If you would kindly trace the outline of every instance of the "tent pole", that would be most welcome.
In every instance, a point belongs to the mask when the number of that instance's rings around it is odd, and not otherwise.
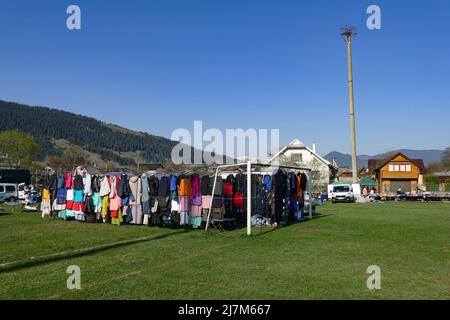
[[[247,164],[247,235],[250,236],[252,232],[251,223],[251,196],[252,198],[251,189],[251,161],[248,161]]]
[[[217,168],[215,174],[215,176],[212,191],[211,200],[209,206],[207,220],[205,231],[208,231],[209,227],[211,214],[212,204],[214,198],[214,194],[216,186],[216,184],[219,168]]]
[[[312,191],[312,183],[311,178],[312,180],[312,175],[311,171],[308,171],[308,184],[309,202],[309,218],[311,221],[312,217],[312,206],[313,202]]]

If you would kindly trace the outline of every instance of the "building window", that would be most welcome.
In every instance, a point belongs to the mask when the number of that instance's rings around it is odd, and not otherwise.
[[[411,169],[411,165],[406,165],[406,170],[407,172],[411,172],[412,170]]]
[[[302,154],[300,153],[294,153],[290,155],[291,160],[298,162],[302,162],[303,158],[302,160]]]
[[[399,165],[394,165],[394,171],[397,172],[399,171]]]
[[[389,172],[393,172],[394,170],[394,166],[393,165],[389,165]]]
[[[401,172],[405,172],[406,170],[406,166],[404,165],[400,165],[400,170]]]

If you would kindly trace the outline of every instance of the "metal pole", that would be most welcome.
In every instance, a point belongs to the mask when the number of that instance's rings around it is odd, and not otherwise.
[[[252,198],[251,189],[251,161],[248,161],[247,164],[247,234],[248,236],[251,235],[252,231],[251,224],[251,196]]]
[[[209,206],[207,220],[205,231],[208,231],[210,222],[211,211],[212,207],[212,203],[214,199],[214,194],[216,186],[216,184],[219,168],[217,168],[215,174],[215,176],[212,191],[211,200]]]
[[[347,42],[348,64],[348,70],[349,92],[350,114],[351,137],[352,151],[352,176],[353,182],[355,185],[358,181],[357,172],[357,163],[355,129],[355,122],[354,99],[353,86],[352,63],[352,57],[351,42],[352,36],[349,32],[347,35]]]
[[[309,202],[309,218],[311,221],[312,217],[312,207],[313,203],[312,192],[312,172],[310,171],[308,171],[308,184]]]

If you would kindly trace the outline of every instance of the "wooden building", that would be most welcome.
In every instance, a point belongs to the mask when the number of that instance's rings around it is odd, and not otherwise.
[[[423,174],[425,170],[423,159],[410,159],[402,153],[397,153],[384,160],[368,160],[368,166],[369,170],[378,184],[378,190],[383,193],[393,192],[394,193],[400,189],[404,192],[414,192],[419,190],[423,190]]]
[[[353,174],[352,169],[339,169],[337,175],[338,181],[352,183],[353,181]]]
[[[444,172],[440,173],[436,173],[433,175],[436,175],[438,177],[439,183],[438,191],[441,192],[450,192],[450,172]]]

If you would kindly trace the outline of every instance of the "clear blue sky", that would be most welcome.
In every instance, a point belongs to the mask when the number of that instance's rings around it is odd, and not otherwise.
[[[316,143],[321,154],[334,150],[350,153],[346,51],[345,43],[339,35],[339,28],[346,23],[356,26],[359,32],[353,47],[358,154],[372,154],[397,148],[440,149],[450,146],[450,1],[375,1],[353,0],[349,1],[189,0],[128,1],[116,0],[44,0],[40,1],[0,0],[0,99],[53,107],[90,116],[133,129],[169,137],[175,128],[193,128],[193,120],[203,120],[205,128],[279,128],[282,145],[297,137],[307,144]],[[66,7],[71,4],[80,5],[82,12],[82,31],[69,31],[66,27]],[[382,11],[382,30],[369,31],[366,27],[366,8],[371,4],[378,4]]]

